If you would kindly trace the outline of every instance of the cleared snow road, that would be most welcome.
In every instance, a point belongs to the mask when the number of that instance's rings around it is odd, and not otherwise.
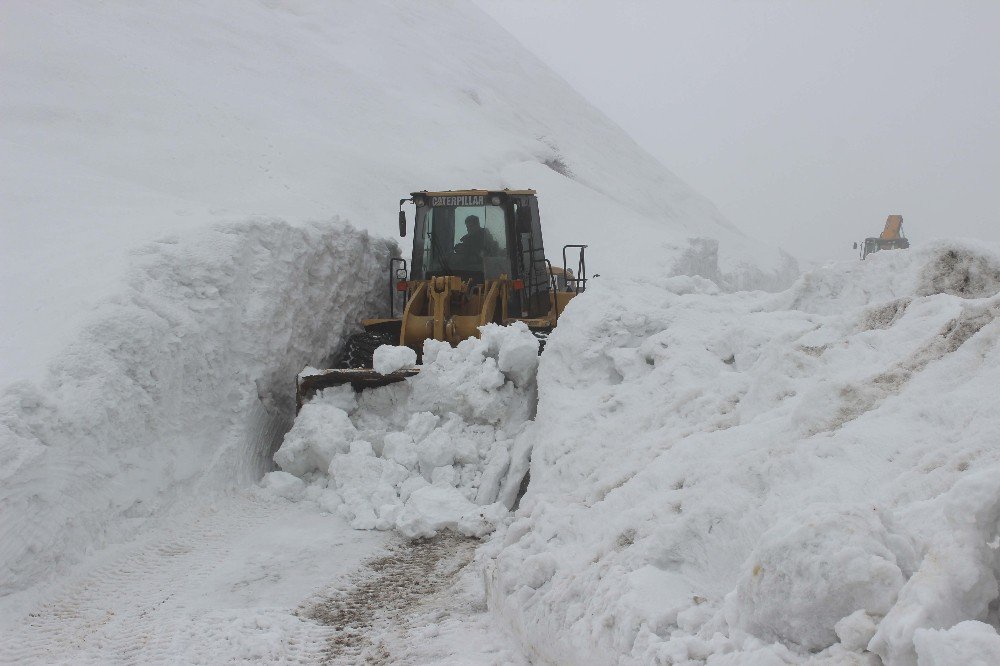
[[[318,512],[315,508],[251,492],[217,498],[216,502],[175,512],[164,525],[131,542],[98,551],[57,582],[0,601],[0,663],[216,663],[258,661],[293,663],[356,663],[359,657],[371,662],[414,663],[525,663],[511,642],[491,626],[470,572],[458,574],[471,557],[475,542],[450,538],[409,546],[387,533],[351,530],[340,518]]]

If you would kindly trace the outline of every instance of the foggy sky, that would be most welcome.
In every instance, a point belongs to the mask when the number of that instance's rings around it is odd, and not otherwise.
[[[904,231],[915,245],[932,237],[964,236],[1000,241],[1000,215],[996,215],[1000,167],[1000,2],[859,2],[854,0],[785,2],[604,2],[573,0],[478,0],[478,4],[670,169],[713,202],[746,233],[782,246],[805,260],[852,258],[851,242],[879,233],[888,213],[904,215]]]

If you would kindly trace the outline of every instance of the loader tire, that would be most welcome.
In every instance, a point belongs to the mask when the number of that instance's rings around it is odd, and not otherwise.
[[[384,344],[393,345],[398,344],[398,336],[388,332],[371,332],[367,331],[350,336],[341,355],[340,368],[373,368],[373,356],[376,349]]]

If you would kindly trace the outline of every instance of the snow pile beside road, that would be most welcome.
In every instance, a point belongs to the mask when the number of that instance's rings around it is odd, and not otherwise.
[[[966,663],[956,656],[995,653],[1000,599],[1000,412],[996,405],[1000,375],[1000,248],[953,241],[831,266],[806,274],[785,293],[720,294],[714,284],[696,277],[600,281],[570,305],[540,359],[538,416],[525,435],[534,442],[530,484],[512,521],[479,553],[487,572],[490,604],[534,655],[559,663],[769,664],[784,663],[878,663]]]
[[[322,365],[359,318],[386,308],[383,274],[394,245],[339,222],[292,227],[280,221],[257,221],[216,227],[148,245],[134,254],[134,266],[121,293],[102,304],[78,340],[56,359],[43,383],[16,383],[0,393],[0,594],[25,586],[81,556],[87,549],[131,534],[144,520],[200,487],[209,490],[255,481],[270,467],[267,459],[294,416],[294,376],[307,363]]]
[[[287,498],[313,500],[326,510],[339,512],[357,529],[395,529],[409,538],[428,537],[445,528],[479,537],[493,530],[513,504],[528,461],[529,443],[519,436],[532,416],[536,397],[535,375],[538,363],[538,341],[522,322],[506,327],[490,324],[481,328],[481,339],[467,339],[454,348],[444,342],[425,341],[421,373],[400,383],[364,392],[358,397],[348,385],[324,390],[304,406],[274,458],[282,470],[265,476],[264,486]],[[384,346],[377,351],[386,357],[394,357],[398,348]]]

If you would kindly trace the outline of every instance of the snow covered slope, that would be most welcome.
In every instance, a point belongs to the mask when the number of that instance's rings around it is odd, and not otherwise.
[[[530,485],[512,524],[483,551],[493,609],[520,636],[529,654],[557,663],[773,664],[877,664],[873,652],[891,666],[921,664],[999,663],[1000,498],[1000,249],[968,241],[877,254],[864,262],[836,264],[805,275],[785,293],[724,294],[706,280],[688,277],[600,282],[570,305],[540,359],[538,416],[527,433],[534,441]]]
[[[306,1],[93,3],[80,0],[41,0],[0,4],[0,90],[0,207],[3,211],[0,250],[0,318],[6,331],[0,342],[0,383],[23,378],[41,379],[46,362],[79,332],[97,301],[120,288],[127,269],[127,251],[160,236],[254,215],[281,217],[293,223],[339,216],[379,234],[392,234],[397,200],[413,190],[481,186],[538,188],[551,258],[569,241],[591,244],[591,268],[605,275],[632,267],[668,272],[690,236],[718,239],[721,268],[732,285],[788,283],[792,266],[774,250],[757,245],[720,216],[714,206],[685,186],[474,6],[460,2],[399,3],[379,0],[327,3]],[[718,274],[712,247],[702,247],[684,261],[704,274]]]

